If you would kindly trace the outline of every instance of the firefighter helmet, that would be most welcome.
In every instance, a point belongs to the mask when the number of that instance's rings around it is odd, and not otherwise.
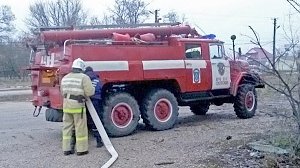
[[[74,60],[72,66],[72,68],[76,68],[80,69],[84,71],[85,69],[85,63],[82,59],[78,58]]]

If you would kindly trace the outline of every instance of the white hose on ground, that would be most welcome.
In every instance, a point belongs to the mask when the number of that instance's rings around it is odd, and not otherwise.
[[[100,135],[104,144],[104,145],[109,152],[112,156],[101,168],[108,168],[115,162],[118,157],[118,154],[114,148],[108,136],[100,119],[90,99],[91,98],[87,98],[86,104],[89,112],[93,120]]]

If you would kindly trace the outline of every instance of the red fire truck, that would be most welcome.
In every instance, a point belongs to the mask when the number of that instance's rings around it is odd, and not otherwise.
[[[33,104],[36,108],[34,114],[38,113],[43,106],[47,107],[45,120],[55,122],[62,121],[62,97],[60,93],[60,82],[63,76],[70,72],[73,59],[80,58],[98,73],[103,84],[102,93],[103,106],[100,117],[107,132],[111,136],[124,136],[133,133],[136,128],[141,117],[146,125],[154,130],[163,130],[172,128],[176,123],[178,116],[179,106],[189,106],[192,112],[197,115],[205,115],[211,104],[219,106],[225,103],[233,103],[236,115],[240,118],[251,118],[255,113],[257,106],[257,98],[255,89],[265,87],[257,74],[251,72],[246,61],[231,59],[225,56],[223,42],[218,40],[199,35],[196,31],[189,26],[185,25],[165,26],[158,25],[154,27],[89,29],[81,30],[70,29],[58,30],[46,30],[40,32],[39,42],[32,46],[33,50],[30,67],[32,80]]]

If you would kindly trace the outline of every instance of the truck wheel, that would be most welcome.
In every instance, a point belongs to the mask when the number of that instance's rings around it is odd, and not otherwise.
[[[213,104],[217,106],[222,106],[224,103],[222,101],[218,100],[214,101],[213,100]]]
[[[155,130],[164,130],[172,128],[175,124],[177,120],[178,116],[178,105],[177,101],[175,97],[172,93],[167,90],[163,89],[155,89],[150,92],[146,97],[143,102],[142,107],[141,109],[142,113],[143,122],[152,129]]]
[[[45,113],[46,121],[55,122],[62,122],[63,118],[63,112],[60,110],[55,109],[51,108],[47,108],[49,109],[46,109]]]
[[[116,137],[125,136],[131,134],[136,128],[138,124],[140,114],[139,107],[136,101],[132,96],[127,93],[117,93],[112,95],[111,95],[105,100],[103,108],[103,113],[101,114],[101,118],[104,126],[109,136]]]
[[[208,103],[201,103],[196,105],[192,105],[191,104],[190,109],[195,115],[205,115],[209,109],[210,104]]]
[[[238,90],[238,92],[235,98],[234,105],[234,109],[236,113],[236,115],[240,118],[245,119],[253,117],[255,114],[255,113],[257,106],[257,97],[256,93],[255,88],[253,85],[247,84],[243,84],[245,85],[240,86]]]

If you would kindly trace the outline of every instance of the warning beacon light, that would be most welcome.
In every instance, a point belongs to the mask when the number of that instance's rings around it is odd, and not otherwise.
[[[209,35],[204,35],[200,38],[205,39],[215,39],[216,37],[216,35],[214,34],[207,34]]]

